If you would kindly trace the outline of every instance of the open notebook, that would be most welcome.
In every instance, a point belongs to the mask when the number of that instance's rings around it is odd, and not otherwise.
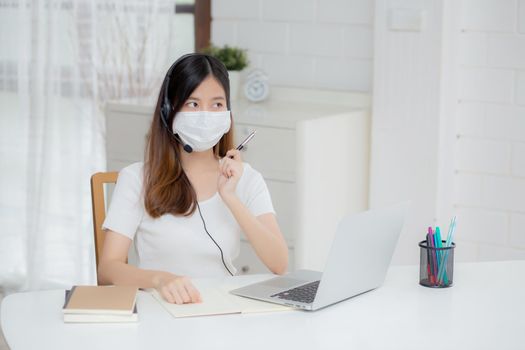
[[[181,305],[169,303],[154,289],[147,289],[160,304],[174,317],[178,318],[182,317],[203,316],[242,313],[255,313],[281,311],[296,310],[292,308],[270,303],[237,296],[229,293],[229,290],[235,289],[235,286],[223,286],[219,287],[210,287],[199,289],[203,302],[201,303],[183,304]]]

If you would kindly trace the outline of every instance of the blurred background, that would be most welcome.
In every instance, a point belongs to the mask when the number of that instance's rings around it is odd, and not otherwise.
[[[428,226],[440,225],[445,232],[453,215],[458,217],[456,260],[465,261],[525,259],[525,0],[232,0],[142,1],[32,1],[0,0],[0,292],[55,288],[96,282],[89,178],[97,171],[116,170],[141,159],[144,135],[166,70],[180,55],[214,46],[236,48],[244,52],[247,65],[230,73],[238,88],[232,109],[239,139],[255,128],[259,132],[243,157],[266,177],[293,260],[290,267],[321,267],[338,219],[345,214],[411,199],[413,205],[393,258],[393,264],[417,264],[418,258],[417,242],[423,239]],[[244,241],[238,264],[242,273],[265,272]]]

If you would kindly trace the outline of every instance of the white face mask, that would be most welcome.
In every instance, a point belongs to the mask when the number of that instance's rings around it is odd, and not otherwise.
[[[223,135],[229,131],[231,124],[230,111],[221,111],[217,112],[203,111],[195,112],[179,112],[175,114],[172,127],[174,133],[178,134],[182,141],[192,147],[194,151],[200,152],[208,150],[217,144]]]

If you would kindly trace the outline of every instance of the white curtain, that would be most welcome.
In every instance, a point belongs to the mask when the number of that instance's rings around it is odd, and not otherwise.
[[[0,0],[0,272],[0,292],[56,288],[79,284],[96,284],[89,179],[93,173],[105,170],[104,103],[109,100],[157,94],[164,73],[176,54],[173,44],[174,1],[56,1],[26,1]]]

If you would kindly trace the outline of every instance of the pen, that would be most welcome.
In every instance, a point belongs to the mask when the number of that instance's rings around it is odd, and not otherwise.
[[[449,227],[449,229],[445,246],[448,247],[451,245],[452,241],[453,231],[455,230],[456,222],[456,216],[454,216]]]
[[[436,260],[436,284],[438,284],[438,278],[441,262],[440,254],[439,250],[436,249],[434,252]],[[439,249],[440,245],[439,246],[440,239],[440,230],[438,226],[437,226],[434,231],[434,247]]]
[[[448,258],[449,249],[448,251],[447,249],[443,255],[442,261],[442,265],[440,270],[438,273],[438,281],[442,279],[444,279],[446,284],[448,284],[448,278],[446,275],[446,270],[445,266],[444,266]],[[452,242],[456,226],[456,216],[454,216],[449,227],[447,238],[445,245],[445,247],[450,247],[452,244]]]
[[[436,250],[436,254],[438,261],[438,272],[437,276],[438,276],[437,284],[439,284],[443,282],[440,277],[440,273],[441,274],[443,269],[445,269],[445,276],[443,279],[446,285],[447,283],[448,285],[448,280],[446,276],[446,270],[444,265],[445,263],[444,255],[444,251],[440,250]],[[439,226],[438,228],[437,226],[435,230],[436,246],[438,248],[443,248],[441,235]]]
[[[440,230],[439,226],[437,226],[435,230],[436,247],[441,248],[442,246],[442,244]]]
[[[256,132],[256,130],[254,130],[240,145],[235,149],[240,150],[242,150],[247,143],[253,138]]]
[[[237,150],[242,150],[247,143],[253,138],[256,132],[256,130],[254,130],[236,149]],[[233,156],[229,156],[229,157],[233,159]]]
[[[433,267],[433,265],[430,251],[431,243],[430,244],[431,238],[431,233],[430,235],[431,228],[429,228],[429,232],[426,236],[427,248],[427,268],[428,280],[430,284],[434,284]]]
[[[430,256],[431,264],[432,277],[431,279],[433,284],[437,283],[437,262],[435,254],[435,249],[431,249],[436,247],[434,243],[435,241],[433,230],[430,226],[428,229],[429,244],[430,242],[428,252]]]

